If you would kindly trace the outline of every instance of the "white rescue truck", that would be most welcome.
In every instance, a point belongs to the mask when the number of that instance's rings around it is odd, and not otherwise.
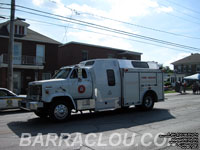
[[[69,118],[73,109],[76,112],[85,110],[98,111],[109,109],[126,108],[133,105],[144,110],[151,110],[153,107],[155,102],[164,101],[163,78],[163,74],[156,62],[147,62],[127,60],[109,59],[96,59],[82,62],[77,65],[63,67],[54,75],[53,79],[49,80],[37,81],[29,83],[27,99],[21,102],[20,103],[21,107],[35,112],[36,115],[40,117],[49,117],[56,121],[63,121]]]

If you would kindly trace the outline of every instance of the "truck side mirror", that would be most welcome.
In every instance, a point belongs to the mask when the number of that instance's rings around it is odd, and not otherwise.
[[[78,68],[78,81],[82,81],[82,68]]]

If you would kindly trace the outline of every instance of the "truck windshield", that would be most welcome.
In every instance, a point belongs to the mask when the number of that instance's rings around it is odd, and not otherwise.
[[[57,72],[53,77],[55,79],[66,79],[71,71],[71,68],[64,68],[66,69],[62,69]]]

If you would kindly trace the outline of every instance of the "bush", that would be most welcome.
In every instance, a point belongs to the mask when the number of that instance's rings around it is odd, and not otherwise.
[[[171,83],[169,81],[165,81],[164,84],[166,86],[171,86]]]

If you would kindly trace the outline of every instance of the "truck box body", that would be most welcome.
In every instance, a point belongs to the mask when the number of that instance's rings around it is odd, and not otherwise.
[[[90,66],[87,65],[88,61],[82,64],[87,66],[92,75],[93,85],[93,97],[95,101],[95,110],[107,109],[112,108],[119,108],[123,106],[138,105],[142,104],[142,100],[145,93],[150,90],[154,91],[157,95],[157,101],[164,101],[163,84],[163,74],[156,64],[152,62],[148,63],[149,68],[136,68],[132,65],[132,61],[128,60],[122,60],[108,59],[102,60],[96,60],[94,64]]]

